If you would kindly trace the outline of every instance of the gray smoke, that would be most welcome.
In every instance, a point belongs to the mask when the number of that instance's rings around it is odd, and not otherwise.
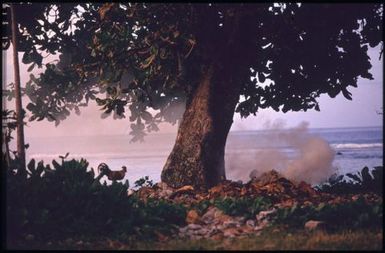
[[[303,122],[297,127],[290,129],[284,129],[284,122],[280,121],[275,123],[267,122],[264,126],[270,130],[264,140],[271,146],[271,144],[279,143],[294,149],[295,153],[289,157],[282,149],[276,148],[268,148],[239,153],[231,153],[226,156],[226,165],[230,177],[237,180],[248,181],[250,178],[257,177],[266,171],[275,170],[280,172],[289,179],[297,182],[304,181],[311,184],[316,184],[325,180],[336,171],[332,164],[334,159],[335,153],[326,140],[308,132],[308,122]]]

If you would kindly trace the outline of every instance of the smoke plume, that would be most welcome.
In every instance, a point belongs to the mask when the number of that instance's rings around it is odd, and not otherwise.
[[[297,127],[290,129],[284,129],[284,122],[281,121],[272,123],[270,122],[265,123],[265,127],[270,130],[264,137],[260,149],[252,149],[247,152],[238,153],[233,151],[226,155],[226,165],[229,176],[235,179],[239,179],[245,182],[251,178],[256,177],[267,171],[274,170],[278,171],[284,176],[289,179],[297,182],[304,181],[311,184],[316,184],[323,181],[332,175],[336,171],[332,164],[334,159],[335,153],[326,140],[309,132],[307,122],[303,122]],[[294,150],[294,153],[290,153],[286,150]]]

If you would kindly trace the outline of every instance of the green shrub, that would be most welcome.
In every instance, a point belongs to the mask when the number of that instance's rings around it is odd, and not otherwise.
[[[213,201],[214,200],[210,200],[207,199],[200,201],[196,203],[192,204],[191,209],[193,209],[197,211],[199,215],[203,215],[210,206],[212,205]]]
[[[144,176],[146,177],[143,177],[134,182],[135,188],[146,187],[152,187],[153,185],[153,181],[148,179],[150,178],[148,176]]]
[[[329,178],[327,182],[316,187],[316,190],[329,193],[342,194],[347,194],[352,193],[352,194],[372,192],[382,196],[383,182],[383,166],[376,166],[370,173],[368,167],[364,167],[361,171],[354,174],[348,173],[345,175],[334,175]],[[346,177],[350,179],[350,181],[345,181]]]
[[[169,224],[179,224],[183,222],[187,211],[181,206],[175,205],[161,201],[149,200],[146,204],[135,197],[127,195],[128,184],[114,182],[110,185],[102,184],[95,180],[93,171],[87,171],[88,163],[85,159],[65,161],[63,156],[61,164],[55,161],[52,162],[54,169],[51,169],[49,165],[45,166],[42,161],[36,166],[35,160],[31,160],[27,167],[28,176],[24,176],[14,173],[11,169],[7,169],[7,233],[10,238],[16,239],[27,234],[32,234],[41,239],[81,235],[109,235],[123,233],[145,234],[137,231],[149,230],[153,232],[153,227],[170,228]]]
[[[252,198],[250,197],[242,197],[240,198],[220,198],[215,200],[214,203],[215,206],[220,209],[226,214],[233,216],[242,216],[248,219],[254,219],[256,214],[258,214],[260,211],[269,209],[271,207],[271,203],[268,199],[261,197]]]
[[[371,203],[367,203],[363,198],[359,198],[357,201],[337,204],[335,205],[322,203],[317,206],[308,206],[302,207],[295,205],[290,208],[279,208],[273,217],[274,222],[280,224],[286,224],[293,228],[302,228],[307,220],[318,220],[326,222],[330,228],[334,229],[351,228],[369,228],[382,226],[383,214],[382,215],[383,207],[383,202]]]

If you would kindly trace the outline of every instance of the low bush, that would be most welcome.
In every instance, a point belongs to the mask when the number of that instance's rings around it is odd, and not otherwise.
[[[357,201],[337,204],[328,204],[322,203],[317,206],[301,206],[295,205],[290,208],[279,208],[273,217],[274,223],[288,225],[292,228],[302,228],[307,221],[312,220],[317,220],[325,222],[329,228],[333,229],[356,228],[368,228],[381,227],[383,219],[383,201],[375,203],[367,203],[364,198],[359,198]]]
[[[255,219],[255,215],[259,213],[260,211],[269,209],[271,207],[271,203],[268,199],[261,197],[252,198],[250,197],[242,197],[240,198],[221,198],[214,200],[214,204],[217,208],[221,209],[224,213],[233,216],[242,216],[248,219]]]
[[[31,234],[40,239],[59,238],[80,235],[111,235],[123,232],[127,234],[132,233],[143,235],[154,230],[149,228],[158,227],[164,229],[170,229],[175,224],[180,224],[184,222],[186,211],[183,206],[156,200],[148,200],[146,204],[133,196],[127,196],[128,185],[114,182],[110,185],[102,184],[95,180],[93,171],[87,171],[88,163],[85,159],[67,161],[63,158],[61,164],[55,161],[52,162],[54,169],[40,161],[38,165],[32,158],[27,167],[28,175],[21,175],[10,169],[7,170],[7,236],[11,239],[16,239]]]
[[[361,171],[354,174],[348,173],[345,175],[334,175],[328,179],[328,181],[316,187],[316,190],[329,193],[340,194],[346,194],[353,193],[351,194],[365,193],[372,192],[382,196],[383,192],[383,166],[375,166],[370,173],[368,167],[364,167]],[[349,181],[345,180],[349,178]]]

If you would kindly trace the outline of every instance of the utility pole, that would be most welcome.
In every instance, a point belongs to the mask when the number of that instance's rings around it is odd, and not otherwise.
[[[12,37],[13,51],[14,71],[15,93],[16,111],[16,115],[17,129],[16,133],[17,147],[17,155],[20,162],[20,172],[26,170],[25,150],[24,133],[24,128],[22,106],[21,90],[20,77],[20,73],[18,55],[18,43],[17,36],[18,30],[17,23],[15,15],[14,4],[10,4],[12,28]]]

